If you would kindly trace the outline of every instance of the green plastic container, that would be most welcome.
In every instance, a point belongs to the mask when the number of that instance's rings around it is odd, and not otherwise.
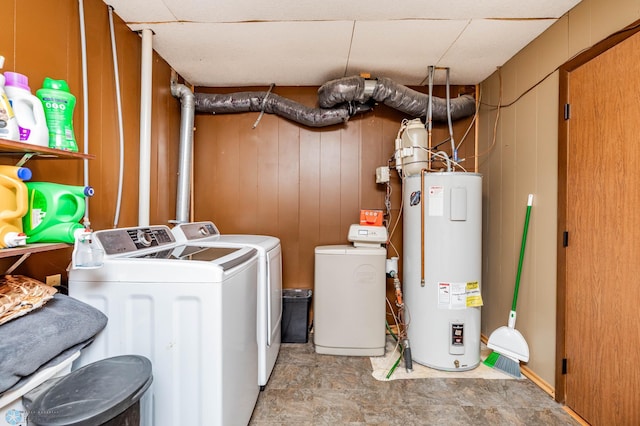
[[[70,91],[67,83],[63,80],[55,80],[48,77],[43,80],[43,87],[36,92],[36,96],[41,100],[44,109],[49,135],[49,147],[59,149],[77,152],[78,149],[73,126],[73,113],[76,102],[76,97]]]
[[[55,242],[74,243],[75,239],[75,231],[84,227],[80,222],[84,215],[86,206],[85,197],[92,196],[94,191],[91,187],[66,185],[48,182],[26,182],[28,193],[28,210],[23,219],[23,230],[27,237],[27,243],[47,242],[51,243]]]

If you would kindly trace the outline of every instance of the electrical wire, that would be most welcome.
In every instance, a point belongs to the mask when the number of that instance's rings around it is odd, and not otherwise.
[[[393,374],[393,373],[399,364],[403,356],[403,347],[400,341],[402,341],[400,331],[399,320],[395,313],[394,313],[392,305],[388,298],[385,298],[386,302],[390,309],[390,313],[393,317],[397,330],[398,330],[396,338],[396,343],[392,352],[391,353],[399,352],[399,356],[393,364],[389,368],[386,378],[389,379]]]
[[[122,107],[120,86],[119,75],[119,71],[117,51],[113,18],[113,7],[108,5],[109,19],[109,23],[111,42],[114,71],[114,82],[116,91],[116,95],[118,118],[119,148],[119,161],[118,184],[116,204],[114,216],[113,229],[118,227],[123,189],[124,161],[124,137]]]
[[[501,110],[512,106],[529,93],[545,81],[562,67],[562,64],[549,72],[535,83],[520,94],[512,101],[504,104],[502,103],[503,93],[503,85],[502,81],[501,68],[498,68],[499,88],[499,99],[497,105],[486,103],[479,101],[477,105],[487,106],[496,110],[496,117],[494,125],[492,141],[489,147],[484,151],[473,156],[468,157],[468,159],[479,158],[490,153],[495,146],[497,138],[497,128]],[[604,39],[598,42],[599,43],[605,42],[621,34],[632,31],[636,31],[640,27],[640,23],[617,31],[611,34]],[[596,44],[591,45],[591,46],[584,48],[570,57],[570,58],[563,62],[565,63],[569,62],[587,51],[593,48]]]
[[[467,158],[479,158],[491,152],[495,146],[497,138],[497,129],[500,115],[502,98],[503,94],[503,89],[502,78],[500,70],[498,70],[499,86],[499,99],[498,104],[496,110],[496,116],[494,124],[492,141],[489,147],[485,151],[480,153],[473,156]]]
[[[478,96],[478,101],[476,107],[476,111],[466,131],[460,140],[457,146],[458,150],[462,144],[470,132],[470,131],[473,127],[479,115],[480,108],[480,104],[482,99],[482,86],[480,86]]]
[[[89,149],[89,106],[88,71],[87,56],[86,31],[84,5],[83,0],[78,0],[78,7],[80,26],[81,55],[83,91],[83,150],[86,155]],[[90,228],[89,209],[89,196],[85,197],[85,212],[83,220],[83,224],[86,230]],[[85,158],[83,161],[83,172],[84,186],[89,187],[89,161]]]
[[[562,64],[551,71],[519,95],[512,101],[508,103],[495,105],[484,103],[482,105],[499,109],[502,108],[506,108],[512,106],[516,103],[523,97],[541,84],[562,67]],[[640,28],[640,24],[635,24],[635,25],[616,31],[598,42],[580,50],[564,62],[565,63],[569,62],[579,56],[583,53],[591,49],[598,44],[604,42],[624,33],[634,31]],[[501,67],[497,69],[500,71]]]

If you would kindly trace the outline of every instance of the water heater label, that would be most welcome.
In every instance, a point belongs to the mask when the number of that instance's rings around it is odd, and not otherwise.
[[[446,309],[461,309],[466,308],[466,283],[450,283],[440,282],[438,285],[438,307]]]
[[[450,302],[450,284],[448,283],[439,283],[438,286],[438,303],[439,307],[448,307]]]
[[[444,216],[444,187],[440,185],[429,186],[428,197],[428,216]]]
[[[456,283],[442,282],[438,283],[438,309],[463,309],[471,307],[479,307],[483,305],[478,282]]]
[[[480,290],[479,284],[476,280],[476,282],[470,282],[466,284],[466,307],[478,307],[483,306],[483,303]]]

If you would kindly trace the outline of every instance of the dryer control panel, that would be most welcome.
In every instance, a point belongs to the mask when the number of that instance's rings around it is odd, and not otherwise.
[[[170,230],[167,226],[159,226],[139,227],[97,231],[94,234],[97,241],[102,247],[107,255],[112,255],[129,253],[150,248],[154,248],[165,245],[174,244],[175,240]]]

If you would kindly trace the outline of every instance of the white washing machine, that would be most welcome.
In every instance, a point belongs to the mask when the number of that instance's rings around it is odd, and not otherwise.
[[[251,247],[257,250],[259,254],[257,300],[258,379],[258,384],[262,390],[266,385],[273,369],[278,355],[281,343],[282,297],[282,257],[280,240],[272,236],[234,234],[221,235],[215,225],[209,221],[178,224],[172,230],[177,241],[187,244],[192,244],[215,247]]]
[[[83,351],[74,368],[108,357],[129,354],[146,356],[152,363],[154,380],[151,389],[153,412],[151,420],[153,426],[198,425],[247,425],[260,392],[256,384],[258,359],[256,336],[256,283],[258,267],[258,251],[251,248],[220,248],[179,245],[167,225],[97,231],[93,234],[92,249],[104,250],[103,267],[91,269],[73,267],[69,272],[69,295],[97,308],[107,315],[109,322],[92,344]]]

